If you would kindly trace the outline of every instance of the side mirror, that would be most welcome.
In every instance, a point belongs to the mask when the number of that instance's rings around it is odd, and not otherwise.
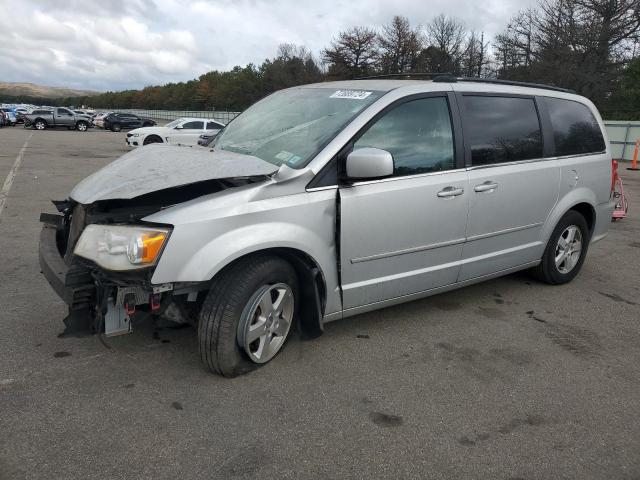
[[[376,148],[367,147],[352,151],[347,157],[346,162],[346,173],[348,178],[353,179],[369,179],[385,177],[392,175],[394,171],[394,164],[392,155],[388,151]]]
[[[173,128],[178,130],[180,129],[183,129],[182,125],[179,125]]]

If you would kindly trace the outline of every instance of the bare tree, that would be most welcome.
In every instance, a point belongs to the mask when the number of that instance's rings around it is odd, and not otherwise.
[[[460,65],[465,39],[465,27],[460,21],[452,17],[448,17],[441,13],[433,19],[426,27],[427,36],[429,45],[439,49],[442,55],[450,59],[451,65],[454,70],[450,73],[459,74],[461,69]]]
[[[378,44],[380,48],[380,67],[383,73],[404,73],[409,72],[414,69],[419,54],[423,45],[422,37],[420,33],[419,28],[413,29],[406,17],[394,16],[390,24],[384,26],[381,33],[378,38]]]
[[[499,75],[503,77],[536,81],[555,84],[571,88],[590,97],[597,102],[603,102],[613,91],[625,65],[633,58],[640,28],[640,0],[540,0],[536,9],[523,12],[512,19],[504,33],[495,37],[494,50],[501,65]]]
[[[486,54],[489,44],[484,42],[484,31],[479,35],[475,32],[472,31],[468,36],[461,55],[460,67],[462,75],[473,77],[482,77],[485,73],[485,68],[487,67],[488,59]]]
[[[373,69],[378,57],[378,53],[376,45],[377,39],[377,33],[372,29],[364,27],[353,27],[348,30],[340,33],[337,38],[332,41],[330,46],[322,51],[321,56],[324,61],[329,64],[328,69],[328,75],[334,76],[351,78],[367,74]]]

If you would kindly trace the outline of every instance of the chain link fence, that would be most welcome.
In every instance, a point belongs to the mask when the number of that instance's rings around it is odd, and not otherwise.
[[[171,121],[176,119],[185,117],[194,118],[213,119],[226,125],[228,123],[242,112],[216,111],[190,111],[184,110],[180,111],[162,110],[132,109],[111,109],[111,111],[119,113],[130,113],[138,115],[142,117],[150,118],[156,120],[162,120]]]

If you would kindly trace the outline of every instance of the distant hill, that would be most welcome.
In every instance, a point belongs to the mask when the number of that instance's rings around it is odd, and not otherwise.
[[[14,83],[0,82],[0,96],[20,97],[49,98],[49,99],[67,97],[75,97],[99,95],[101,92],[90,90],[73,89],[61,87],[54,87],[38,85],[31,83]]]

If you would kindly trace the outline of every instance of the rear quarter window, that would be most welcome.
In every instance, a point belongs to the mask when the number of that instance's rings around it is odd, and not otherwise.
[[[553,130],[556,154],[558,156],[603,152],[607,149],[598,123],[589,108],[584,104],[570,100],[547,97],[544,101],[548,110]]]
[[[464,122],[465,140],[470,145],[472,165],[486,165],[539,158],[543,157],[543,149],[541,129],[535,103],[533,98],[521,97],[465,95],[463,99],[464,105]]]
[[[195,129],[202,130],[204,125],[202,121],[190,121],[192,122],[187,122],[182,125],[183,130],[184,129]]]

